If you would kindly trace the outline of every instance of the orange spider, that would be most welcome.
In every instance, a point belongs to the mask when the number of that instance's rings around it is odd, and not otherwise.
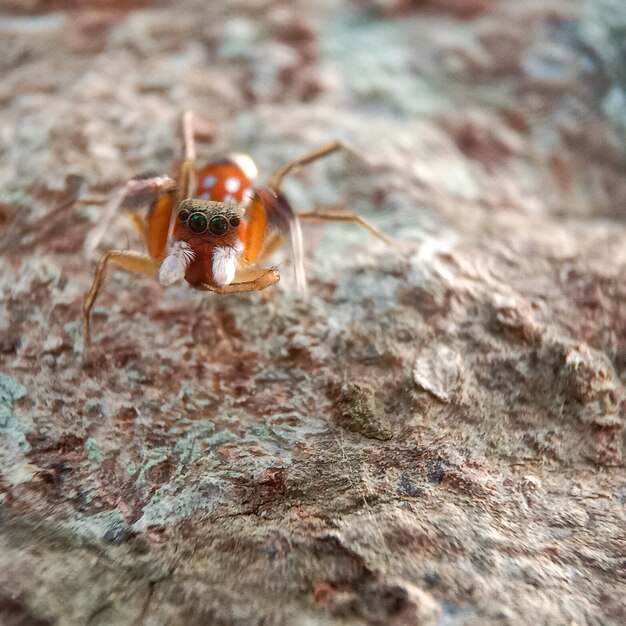
[[[100,222],[87,237],[86,249],[95,249],[118,210],[131,197],[158,193],[145,218],[137,213],[131,215],[146,243],[147,253],[128,251],[110,250],[103,254],[96,268],[93,283],[85,298],[83,310],[83,324],[85,347],[90,344],[90,316],[110,263],[129,271],[156,276],[164,287],[184,279],[194,288],[224,294],[262,290],[278,282],[280,276],[275,268],[259,269],[255,265],[274,251],[289,237],[291,241],[297,287],[302,292],[306,287],[303,260],[302,234],[299,219],[358,223],[386,242],[391,243],[389,239],[361,217],[348,213],[295,213],[281,190],[282,179],[295,169],[343,148],[341,143],[333,142],[280,166],[264,187],[258,187],[251,192],[248,215],[244,222],[247,196],[257,168],[249,157],[238,155],[210,163],[196,171],[192,115],[189,111],[182,116],[183,158],[179,165],[177,180],[167,175],[135,177],[111,196]]]

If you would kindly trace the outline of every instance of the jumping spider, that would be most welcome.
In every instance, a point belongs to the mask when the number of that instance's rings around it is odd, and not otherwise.
[[[262,269],[257,266],[289,237],[291,244],[297,288],[302,291],[306,286],[303,262],[303,250],[300,220],[346,222],[358,223],[385,242],[391,243],[387,237],[361,217],[345,212],[317,212],[295,213],[281,190],[283,178],[296,169],[344,148],[340,142],[329,143],[301,157],[285,163],[274,172],[265,186],[250,189],[257,168],[249,157],[238,155],[210,163],[196,170],[192,113],[186,112],[182,117],[183,157],[179,164],[176,179],[166,175],[137,177],[130,180],[112,196],[104,210],[103,217],[87,238],[86,249],[94,250],[120,207],[132,197],[148,194],[157,194],[145,217],[135,212],[132,217],[146,244],[146,252],[110,250],[103,254],[96,268],[93,283],[84,300],[83,323],[85,347],[90,344],[90,317],[110,263],[128,271],[157,276],[160,283],[166,287],[184,278],[193,288],[223,294],[263,290],[279,281],[278,271],[272,268]],[[248,208],[244,207],[249,194],[251,198]]]

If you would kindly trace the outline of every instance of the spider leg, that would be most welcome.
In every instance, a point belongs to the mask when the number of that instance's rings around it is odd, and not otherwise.
[[[98,225],[93,228],[86,238],[85,250],[88,255],[92,253],[99,244],[121,206],[131,197],[149,193],[163,193],[178,188],[177,198],[178,202],[183,199],[193,197],[196,183],[195,178],[195,145],[193,131],[193,114],[188,110],[183,115],[181,119],[183,151],[177,182],[167,175],[145,177],[135,177],[119,188],[110,196],[103,210]],[[164,199],[156,212],[152,209],[148,221],[146,238],[150,252],[154,256],[163,255],[169,231],[173,206],[173,202],[167,207]],[[157,206],[161,198],[157,198],[156,202]]]
[[[288,235],[291,242],[297,288],[300,293],[306,293],[306,278],[303,265],[303,247],[301,227],[297,215],[292,209],[287,199],[281,192],[268,188],[258,188],[255,192],[250,205],[248,222],[246,226],[243,259],[249,263],[255,263],[262,255],[264,256],[277,247],[284,237]]]
[[[193,112],[187,111],[182,115],[181,124],[182,141],[183,147],[178,179],[178,201],[194,197],[196,186],[196,164],[195,166],[196,155],[193,125]]]
[[[273,231],[266,237],[263,243],[260,253],[258,257],[258,261],[261,261],[265,259],[275,252],[284,242],[285,238],[283,234],[277,231]]]
[[[145,239],[148,252],[151,257],[157,259],[161,259],[165,256],[176,199],[173,192],[159,195],[152,204],[149,210],[145,225],[146,229],[146,235]]]
[[[181,118],[182,148],[182,159],[179,165],[177,186],[175,191],[160,194],[152,204],[148,213],[145,229],[145,239],[149,255],[156,259],[163,259],[166,254],[168,242],[172,228],[175,207],[184,199],[191,198],[195,195],[196,183],[195,144],[193,130],[193,117],[191,111],[186,111]]]
[[[130,219],[134,227],[145,243],[147,241],[148,233],[148,225],[145,216],[137,212],[132,212],[130,215]]]
[[[320,159],[340,150],[351,151],[345,145],[338,141],[335,141],[324,145],[298,158],[288,161],[282,165],[273,173],[268,182],[268,187],[276,191],[280,191],[283,179],[294,170]]]
[[[289,235],[291,244],[297,290],[305,294],[307,286],[304,268],[304,252],[302,232],[298,214],[294,212],[281,190],[283,179],[295,170],[340,150],[348,150],[341,142],[335,141],[320,147],[298,158],[289,161],[280,166],[270,177],[267,187],[256,191],[250,207],[250,216],[246,232],[246,243],[243,256],[246,261],[253,262],[262,254],[266,256],[279,244],[278,239],[265,242],[268,235],[268,226],[275,226],[282,236]]]
[[[380,239],[390,246],[394,245],[393,240],[388,237],[374,226],[366,220],[358,215],[351,213],[334,213],[330,212],[326,213],[312,212],[306,212],[304,213],[299,213],[298,217],[303,220],[318,222],[333,222],[354,223],[358,224],[370,232],[371,234]]]
[[[124,203],[131,197],[145,194],[162,192],[170,190],[176,187],[176,183],[169,175],[158,175],[160,176],[142,177],[136,177],[128,181],[113,192],[106,203],[99,220],[98,224],[89,232],[84,245],[84,249],[88,256],[96,249],[117,213]]]
[[[166,253],[168,241],[172,227],[172,220],[175,208],[182,200],[195,196],[196,182],[195,146],[193,130],[193,117],[191,111],[186,111],[181,118],[182,144],[182,160],[179,165],[177,190],[161,194],[155,199],[150,208],[145,225],[145,239],[149,255],[156,259],[162,259]]]
[[[115,265],[128,271],[150,275],[154,275],[158,271],[159,261],[144,254],[128,251],[121,251],[111,250],[103,254],[98,264],[94,275],[94,279],[91,287],[85,298],[83,308],[83,327],[84,343],[85,347],[89,346],[91,337],[90,332],[90,316],[99,292],[103,284],[106,277],[107,268],[109,264]]]
[[[211,291],[220,295],[223,295],[246,292],[259,291],[271,286],[278,282],[280,278],[278,271],[274,269],[267,269],[263,270],[254,270],[241,272],[236,275],[232,283],[224,286],[217,286],[211,285],[204,283],[194,287],[203,291]]]

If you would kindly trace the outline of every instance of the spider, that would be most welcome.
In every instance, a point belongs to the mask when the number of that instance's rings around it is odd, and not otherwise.
[[[110,250],[103,254],[96,268],[92,285],[85,297],[83,309],[83,327],[85,348],[90,345],[90,317],[110,264],[129,271],[157,277],[162,286],[168,286],[184,279],[195,289],[225,294],[263,290],[279,281],[279,272],[274,268],[259,268],[258,264],[264,260],[288,238],[291,242],[296,286],[301,293],[307,288],[303,265],[303,247],[300,220],[358,223],[389,245],[391,240],[359,215],[341,212],[317,212],[295,213],[281,190],[283,178],[296,169],[345,148],[340,142],[332,142],[284,164],[273,173],[266,185],[248,191],[257,171],[253,161],[245,155],[236,155],[209,163],[196,170],[192,112],[185,112],[182,117],[183,156],[175,179],[167,175],[145,175],[133,178],[111,195],[99,223],[89,234],[85,244],[87,251],[94,251],[119,209],[132,198],[157,194],[146,214],[133,213],[132,218],[146,245],[146,252]]]

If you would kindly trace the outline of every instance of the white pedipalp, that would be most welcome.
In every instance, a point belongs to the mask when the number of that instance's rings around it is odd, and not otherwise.
[[[225,286],[231,284],[235,277],[237,266],[237,259],[243,250],[243,244],[239,241],[233,246],[225,247],[217,246],[213,249],[212,260],[213,279],[218,286]]]
[[[195,253],[187,242],[181,241],[174,241],[170,247],[168,253],[162,262],[159,271],[159,281],[162,286],[169,286],[184,278],[187,269],[195,257]]]

